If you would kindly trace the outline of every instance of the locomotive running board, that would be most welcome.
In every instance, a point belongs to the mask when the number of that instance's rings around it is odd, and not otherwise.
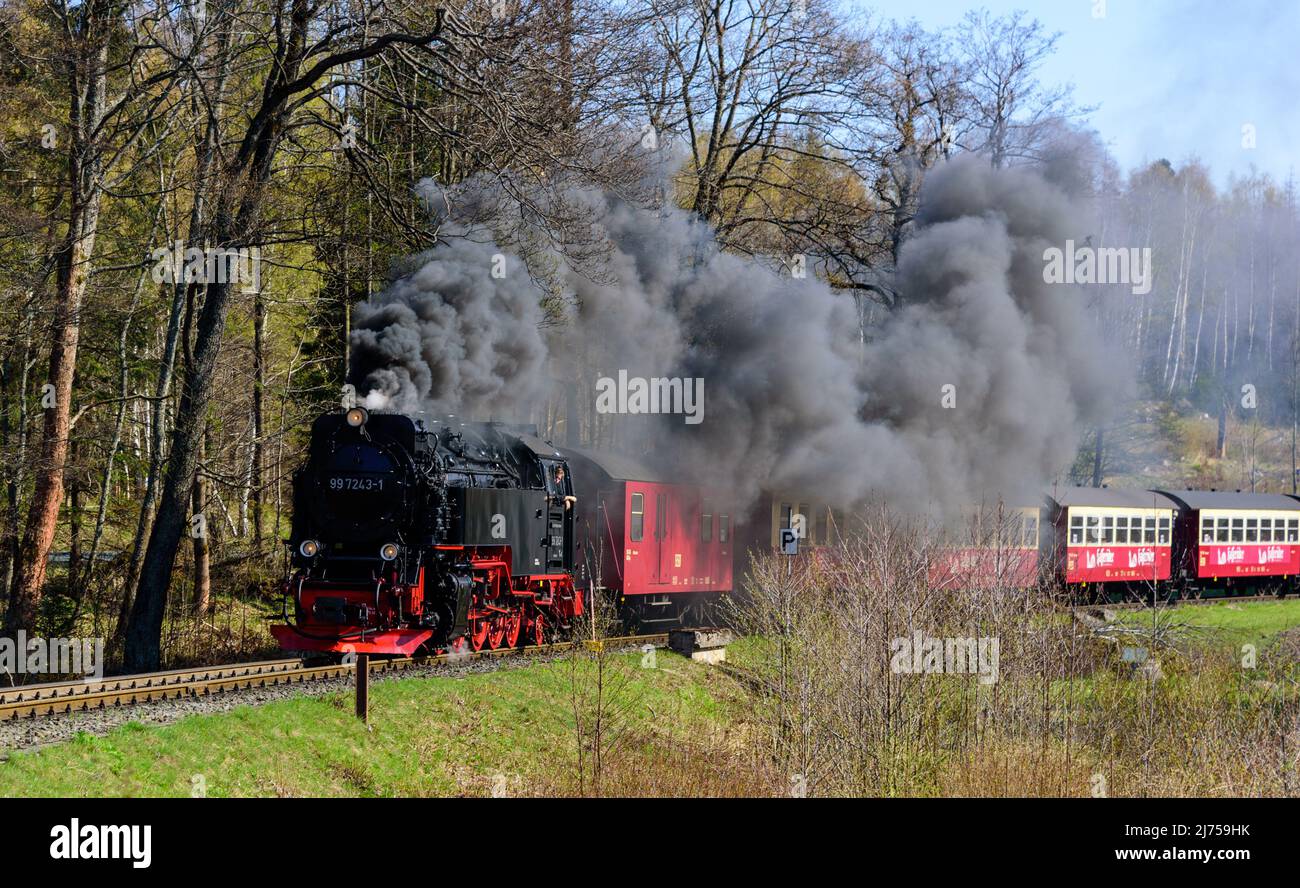
[[[331,637],[317,637],[305,634],[292,625],[279,624],[269,627],[282,649],[362,653],[412,655],[425,643],[433,637],[433,630],[423,629],[402,629],[366,632],[363,640],[359,635],[342,639]]]

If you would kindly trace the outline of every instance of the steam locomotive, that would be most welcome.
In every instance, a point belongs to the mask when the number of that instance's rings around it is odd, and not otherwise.
[[[290,541],[291,571],[285,582],[285,621],[271,629],[283,649],[409,655],[421,649],[497,648],[543,642],[584,612],[584,595],[575,584],[575,499],[565,457],[528,428],[500,423],[463,423],[452,417],[433,422],[398,414],[374,414],[357,406],[345,412],[321,415],[314,423],[306,462],[293,477],[294,515]]]

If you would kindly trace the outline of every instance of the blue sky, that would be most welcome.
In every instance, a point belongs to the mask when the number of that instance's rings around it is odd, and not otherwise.
[[[1280,181],[1297,170],[1295,146],[1300,145],[1300,3],[1295,0],[1105,0],[1105,17],[1093,17],[1098,0],[848,0],[852,6],[885,18],[916,19],[930,29],[957,24],[968,9],[983,7],[997,15],[1019,8],[1040,20],[1049,31],[1062,31],[1056,54],[1043,65],[1039,76],[1048,83],[1074,83],[1077,104],[1098,106],[1089,119],[1125,170],[1164,156],[1177,164],[1195,154],[1208,164],[1217,182],[1225,184],[1230,173],[1245,174],[1252,164]],[[1242,148],[1242,125],[1254,124],[1257,144],[1253,150]]]

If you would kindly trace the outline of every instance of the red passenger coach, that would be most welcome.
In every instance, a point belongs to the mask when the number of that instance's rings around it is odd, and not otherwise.
[[[719,598],[732,590],[733,519],[727,500],[698,487],[677,483],[634,459],[565,446],[576,489],[584,492],[578,502],[577,533],[582,548],[575,555],[580,585],[612,598],[620,607],[625,624],[649,628],[670,624],[710,625],[710,615]]]
[[[1240,586],[1269,586],[1285,592],[1295,586],[1300,569],[1300,502],[1286,495],[1217,491],[1161,491],[1183,508],[1175,531],[1183,554],[1176,568],[1191,592],[1198,593],[1219,589],[1223,591]]]
[[[930,584],[936,588],[990,591],[998,589],[1031,589],[1038,581],[1041,511],[1040,507],[1014,506],[969,515],[968,523],[958,529],[956,539],[946,540],[936,548],[929,572]]]
[[[1172,523],[1180,505],[1166,495],[1152,491],[1069,487],[1055,489],[1048,497],[1048,512],[1055,532],[1054,565],[1058,578],[1067,584],[1087,588],[1097,584],[1110,584],[1113,589],[1165,581],[1171,577],[1172,551]]]

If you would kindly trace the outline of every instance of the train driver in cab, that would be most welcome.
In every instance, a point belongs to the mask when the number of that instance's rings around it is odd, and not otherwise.
[[[561,465],[556,467],[553,477],[553,483],[551,487],[552,501],[558,504],[562,496],[563,503],[566,510],[571,509],[576,502],[576,496],[567,493],[565,466]]]

